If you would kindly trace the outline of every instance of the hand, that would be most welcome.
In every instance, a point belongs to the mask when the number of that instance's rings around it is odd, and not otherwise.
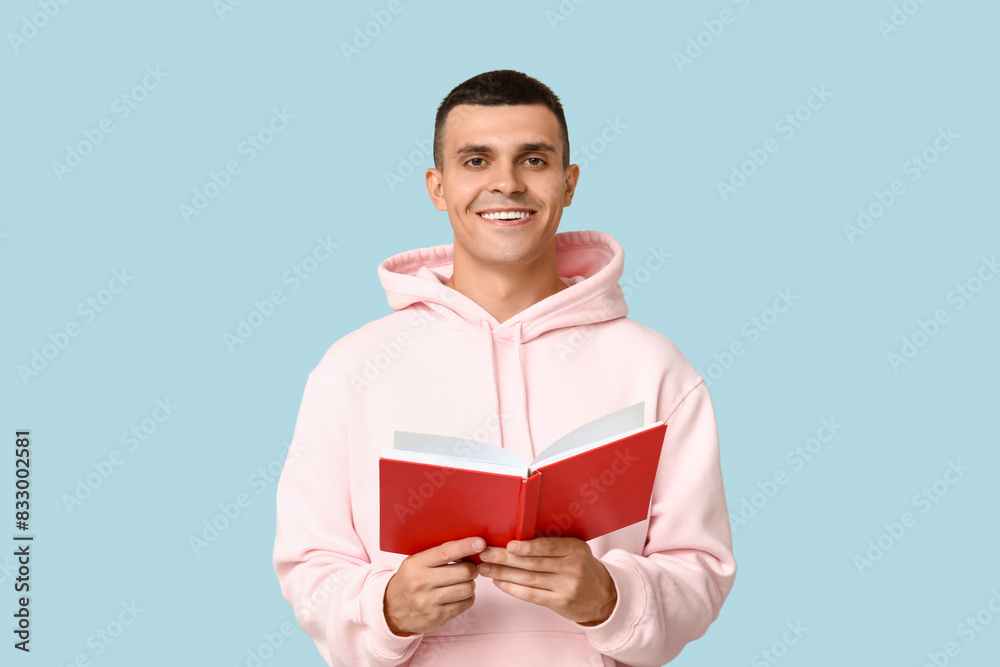
[[[577,538],[561,537],[543,537],[530,540],[509,542],[505,548],[489,547],[480,554],[482,563],[479,567],[480,574],[493,580],[496,586],[509,595],[547,608],[568,619],[586,626],[598,625],[609,617],[617,604],[617,592],[613,580],[601,561],[594,557],[587,543]]]
[[[390,630],[398,636],[408,636],[433,630],[472,607],[474,601],[475,577],[479,575],[475,564],[467,562],[454,562],[483,550],[487,545],[482,538],[467,538],[447,543],[407,557],[402,562],[386,586],[383,605],[384,614]]]

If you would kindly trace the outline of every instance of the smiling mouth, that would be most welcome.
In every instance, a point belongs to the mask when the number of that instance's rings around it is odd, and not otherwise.
[[[497,211],[476,213],[478,216],[494,224],[503,225],[514,225],[525,224],[533,218],[537,211],[531,210],[508,210],[506,211]]]

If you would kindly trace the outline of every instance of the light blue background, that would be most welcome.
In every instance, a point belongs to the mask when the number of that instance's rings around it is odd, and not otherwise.
[[[740,573],[718,621],[672,665],[767,665],[757,653],[781,641],[788,621],[809,629],[780,660],[780,665],[917,665],[956,640],[958,666],[992,665],[1000,651],[1000,618],[965,642],[955,628],[1000,589],[996,495],[1000,280],[989,281],[960,311],[947,295],[1000,250],[996,208],[999,5],[985,1],[927,2],[886,39],[877,25],[894,13],[890,0],[841,2],[563,3],[566,21],[551,22],[559,2],[402,2],[403,10],[349,62],[341,50],[386,2],[338,4],[247,0],[220,18],[210,0],[151,4],[116,1],[64,5],[26,44],[0,46],[4,96],[0,260],[3,314],[0,434],[3,439],[0,516],[13,521],[13,431],[32,429],[32,650],[28,657],[11,648],[12,556],[0,572],[4,664],[65,665],[82,653],[98,665],[244,665],[263,637],[294,618],[271,569],[275,484],[253,485],[252,474],[278,460],[291,435],[306,376],[336,338],[389,311],[375,272],[378,261],[405,249],[451,242],[447,215],[433,210],[422,184],[427,154],[414,173],[390,190],[385,175],[432,133],[435,108],[452,87],[483,70],[519,68],[553,87],[566,108],[575,162],[611,119],[628,126],[586,167],[561,229],[601,229],[626,248],[626,274],[645,281],[629,298],[630,316],[670,337],[702,373],[736,340],[746,351],[712,381],[730,512],[781,470],[789,479],[733,537]],[[288,298],[246,342],[230,352],[222,336],[275,288]],[[216,541],[196,555],[187,541],[241,492],[253,501]],[[188,224],[177,210],[231,159],[243,171]],[[851,243],[843,229],[896,178],[907,190],[877,222]],[[910,362],[894,370],[886,357],[941,307],[950,318]],[[724,202],[715,185],[772,136],[781,148]],[[61,182],[51,166],[106,117],[116,128]],[[68,512],[62,498],[117,448],[126,460],[81,505]],[[82,329],[39,375],[23,382],[17,370],[71,320]],[[855,559],[907,510],[918,520],[879,561],[859,574]],[[340,244],[334,255],[294,292],[281,276],[313,251],[320,235]],[[311,641],[297,627],[265,666],[323,665]],[[941,127],[960,137],[916,183],[903,173],[904,162],[931,145]],[[267,125],[275,107],[296,116],[252,163],[237,151],[241,142]],[[134,452],[118,440],[167,397],[180,407]],[[801,471],[786,462],[786,453],[815,435],[825,417],[844,426]],[[134,600],[144,611],[101,656],[87,639]],[[673,57],[726,8],[735,18],[690,64],[679,69]],[[790,290],[799,300],[753,343],[741,328],[773,303],[776,290]],[[925,515],[911,499],[959,459],[969,469]],[[775,130],[776,121],[805,103],[814,85],[833,94],[790,139]],[[90,323],[76,312],[123,268],[135,279]],[[141,82],[148,66],[168,74],[124,120],[110,106]],[[5,36],[42,9],[35,1],[6,2],[0,21]],[[660,246],[672,255],[665,267],[648,275],[639,268]]]

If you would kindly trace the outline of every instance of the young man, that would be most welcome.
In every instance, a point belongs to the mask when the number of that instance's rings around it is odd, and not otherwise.
[[[436,209],[448,212],[455,244],[409,251],[384,260],[378,271],[394,313],[360,328],[334,344],[308,378],[289,457],[278,486],[278,523],[273,562],[282,588],[300,623],[330,665],[644,665],[660,667],[708,629],[732,586],[736,570],[721,477],[714,410],[703,380],[669,340],[629,319],[622,291],[623,251],[613,238],[601,232],[556,233],[563,209],[571,203],[580,173],[570,164],[568,134],[562,107],[550,88],[519,72],[504,70],[480,74],[454,88],[438,109],[434,143],[435,168],[427,170],[427,188]],[[392,446],[394,430],[444,434],[492,442],[529,461],[545,446],[582,423],[644,400],[646,422],[668,421],[648,519],[588,542],[568,537],[544,537],[489,547],[475,534],[408,557],[379,550],[378,460],[382,449]],[[464,558],[475,554],[483,561],[478,567]]]

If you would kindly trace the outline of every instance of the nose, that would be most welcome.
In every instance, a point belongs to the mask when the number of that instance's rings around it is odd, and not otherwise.
[[[517,165],[509,162],[504,161],[497,163],[495,167],[491,170],[490,178],[488,186],[491,191],[508,195],[514,193],[523,192],[525,188],[525,184]]]

